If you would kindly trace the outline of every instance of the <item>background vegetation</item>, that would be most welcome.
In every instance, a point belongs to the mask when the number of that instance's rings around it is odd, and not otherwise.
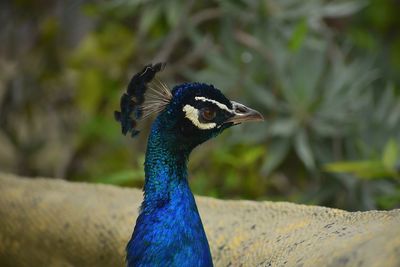
[[[190,164],[191,186],[195,193],[223,198],[290,201],[356,210],[400,208],[400,18],[398,14],[400,2],[396,0],[343,1],[313,0],[305,1],[287,0],[183,1],[118,0],[110,1],[51,1],[15,0],[0,3],[0,170],[30,176],[46,176],[78,181],[98,182],[140,187],[143,182],[143,157],[149,121],[144,122],[142,133],[137,140],[121,136],[118,124],[114,122],[113,111],[118,107],[119,97],[132,74],[149,62],[168,61],[168,67],[161,77],[171,86],[182,81],[200,81],[212,83],[228,95],[261,111],[267,118],[266,122],[239,126],[193,152]]]

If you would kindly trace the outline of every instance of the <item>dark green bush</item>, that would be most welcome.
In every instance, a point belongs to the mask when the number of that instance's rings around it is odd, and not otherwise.
[[[168,67],[161,77],[170,85],[184,81],[201,81],[215,84],[228,95],[262,111],[267,118],[265,123],[237,127],[198,149],[191,158],[192,187],[196,193],[226,198],[287,200],[357,210],[400,207],[400,153],[400,91],[399,68],[400,42],[396,1],[333,1],[319,0],[305,1],[283,0],[253,1],[148,1],[120,0],[107,2],[55,1],[51,4],[34,1],[17,1],[1,4],[0,12],[3,22],[0,38],[0,115],[1,170],[32,176],[38,175],[140,187],[143,182],[142,164],[146,134],[150,121],[143,122],[143,132],[138,141],[123,137],[112,115],[118,104],[120,94],[133,73],[149,62],[168,61]]]

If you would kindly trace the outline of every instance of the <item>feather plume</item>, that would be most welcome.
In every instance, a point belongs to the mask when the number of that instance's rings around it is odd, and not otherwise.
[[[157,79],[153,80],[153,79],[157,72],[161,71],[164,67],[166,63],[159,63],[152,65],[148,65],[140,72],[133,76],[129,84],[126,92],[121,96],[120,105],[121,111],[115,111],[114,115],[116,120],[121,123],[121,129],[123,134],[125,135],[130,131],[132,137],[136,136],[139,132],[137,128],[138,121],[148,117],[152,114],[162,111],[172,98],[171,92],[168,90],[167,86]]]

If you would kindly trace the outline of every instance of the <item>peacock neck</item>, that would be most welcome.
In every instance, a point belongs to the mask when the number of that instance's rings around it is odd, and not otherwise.
[[[185,202],[191,202],[191,194],[187,179],[187,162],[190,151],[179,147],[174,141],[174,137],[169,135],[168,131],[164,128],[162,122],[155,121],[150,134],[147,147],[145,163],[145,174],[144,197],[142,208],[143,212],[150,212],[172,201],[186,197]],[[195,205],[193,200],[193,205]]]
[[[151,133],[148,142],[145,164],[145,175],[144,198],[132,237],[127,246],[127,256],[128,266],[195,266],[208,267],[213,266],[209,245],[194,198],[187,181],[187,160],[191,149],[185,149],[181,147],[174,136],[168,132],[161,120],[156,120],[153,124]]]

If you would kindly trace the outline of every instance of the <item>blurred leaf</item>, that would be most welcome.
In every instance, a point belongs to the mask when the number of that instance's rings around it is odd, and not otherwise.
[[[254,100],[259,102],[263,105],[265,109],[273,109],[273,110],[281,108],[280,107],[278,101],[271,91],[264,88],[256,87],[250,87],[251,92],[254,96]]]
[[[241,156],[239,161],[241,165],[245,167],[248,166],[252,165],[258,160],[265,154],[265,149],[262,147],[253,147],[250,149],[246,150],[244,154]]]
[[[300,129],[297,133],[295,137],[295,142],[294,146],[296,151],[300,158],[306,166],[308,168],[311,170],[315,169],[315,163],[312,151],[309,142],[308,137],[304,129]]]
[[[363,1],[359,0],[357,1],[350,1],[339,3],[335,2],[329,3],[323,8],[322,13],[324,16],[329,17],[339,17],[348,16],[353,14],[357,12],[363,8],[368,5],[368,1]]]
[[[106,118],[99,116],[93,117],[84,124],[82,126],[80,129],[81,131],[81,135],[86,138],[94,138],[98,137],[108,141],[113,142],[121,138],[119,126],[113,119],[112,117]]]
[[[352,162],[338,162],[327,164],[324,167],[325,170],[330,172],[345,173],[350,173],[360,178],[367,179],[381,179],[387,177],[388,173],[380,161],[356,161]]]
[[[160,16],[162,11],[162,7],[159,5],[149,5],[151,6],[147,6],[144,12],[145,16],[141,16],[139,26],[139,32],[144,33],[145,33],[149,32],[150,28],[154,25],[156,21]]]
[[[276,167],[282,163],[283,159],[287,156],[290,146],[290,145],[287,139],[275,139],[268,145],[267,150],[267,155],[265,160],[261,168],[262,173],[265,175],[269,175]]]
[[[305,19],[304,19],[298,23],[295,28],[291,39],[289,42],[289,49],[293,52],[297,52],[302,44],[306,36],[308,29],[307,23]]]
[[[386,169],[389,170],[393,169],[398,159],[398,153],[399,149],[397,144],[395,140],[394,139],[390,139],[387,143],[384,149],[383,153],[383,157],[382,162]]]
[[[77,91],[77,99],[80,109],[90,115],[95,115],[98,106],[102,98],[103,92],[102,94],[104,82],[105,84],[104,76],[96,70],[92,69],[93,70],[86,70],[81,76],[80,83],[79,87],[82,89]]]
[[[400,187],[398,186],[397,186],[393,193],[381,195],[377,197],[377,201],[381,208],[385,209],[400,208]]]
[[[286,119],[282,119],[274,121],[271,123],[268,130],[272,136],[290,137],[294,135],[299,126],[299,122],[293,118],[288,118]]]
[[[178,23],[178,22],[181,17],[183,10],[183,6],[181,2],[182,1],[174,0],[172,1],[168,1],[168,5],[166,7],[166,15],[168,23],[171,28],[175,27]]]

